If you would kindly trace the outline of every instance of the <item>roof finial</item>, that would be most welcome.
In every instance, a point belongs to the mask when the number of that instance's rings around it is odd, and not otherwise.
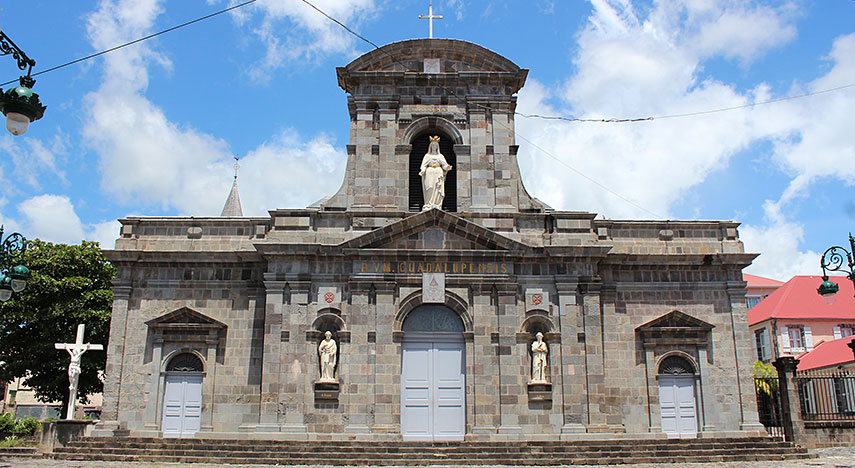
[[[434,15],[432,7],[432,0],[429,3],[429,15],[419,15],[419,19],[429,19],[429,38],[433,39],[433,19],[443,19],[443,15]]]
[[[240,166],[239,159],[236,155],[232,157],[235,159],[234,170],[234,178],[233,185],[224,207],[220,216],[227,217],[241,217],[243,216],[237,184],[237,174]]]

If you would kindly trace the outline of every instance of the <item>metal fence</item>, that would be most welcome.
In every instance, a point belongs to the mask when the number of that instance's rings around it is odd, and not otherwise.
[[[798,373],[796,378],[800,407],[803,421],[855,420],[855,375],[844,371],[830,372],[813,372],[807,371]]]
[[[784,437],[783,418],[782,407],[777,377],[755,377],[754,382],[757,401],[759,419],[770,436],[780,437]]]

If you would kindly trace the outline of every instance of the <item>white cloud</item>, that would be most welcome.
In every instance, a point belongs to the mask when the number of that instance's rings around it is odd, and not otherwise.
[[[813,251],[800,251],[800,245],[804,236],[803,227],[797,223],[790,222],[782,215],[780,205],[768,200],[764,205],[768,225],[762,226],[742,225],[739,230],[746,252],[762,254],[744,271],[749,273],[782,281],[786,281],[796,275],[815,274],[819,266],[819,254]]]
[[[18,205],[18,211],[23,217],[24,229],[28,238],[39,238],[50,242],[74,244],[78,243],[85,238],[81,221],[75,212],[72,204],[68,197],[53,195],[41,195],[26,200]]]
[[[712,171],[726,167],[739,152],[756,142],[771,141],[775,149],[769,157],[770,171],[780,170],[792,178],[779,200],[766,202],[766,224],[745,225],[740,229],[747,251],[763,252],[748,271],[782,279],[816,270],[818,253],[800,250],[804,228],[784,215],[792,198],[806,195],[812,183],[820,178],[835,178],[848,185],[855,185],[855,144],[851,137],[851,110],[855,105],[855,88],[813,97],[702,116],[655,120],[651,122],[601,124],[560,122],[518,118],[521,169],[529,191],[556,208],[592,210],[611,218],[668,217],[672,206],[687,190],[703,182]],[[782,3],[775,7],[733,0],[711,0],[655,3],[646,10],[636,9],[629,0],[591,0],[593,9],[588,26],[579,35],[574,72],[562,86],[548,87],[531,78],[519,97],[520,112],[567,115],[583,118],[616,118],[660,116],[745,105],[777,98],[763,82],[746,92],[705,75],[704,62],[714,56],[734,60],[744,66],[770,50],[795,38],[794,18],[799,14],[793,3]],[[829,71],[811,83],[795,83],[787,95],[814,92],[850,84],[855,72],[855,34],[837,38],[827,59]],[[612,195],[541,152],[534,145],[621,195]]]
[[[113,249],[115,246],[115,242],[119,235],[121,225],[117,220],[113,220],[94,224],[88,227],[86,238],[87,240],[99,242],[101,249]]]
[[[102,86],[84,99],[90,106],[84,128],[85,141],[100,155],[101,187],[120,202],[140,204],[190,215],[216,215],[220,213],[231,182],[231,153],[226,142],[188,126],[172,122],[163,111],[144,96],[148,81],[148,67],[154,63],[168,66],[168,60],[144,44],[108,55]],[[241,162],[241,194],[246,214],[263,215],[274,201],[282,206],[306,205],[334,191],[342,175],[330,177],[316,175],[318,161],[325,167],[325,175],[335,172],[344,159],[343,152],[334,150],[328,137],[321,135],[306,142],[294,131],[288,130],[248,154]],[[157,0],[112,2],[104,0],[89,19],[89,33],[94,45],[99,48],[148,33],[162,9]],[[266,1],[256,4],[266,14],[264,23],[274,35],[273,21],[277,19],[290,18],[315,34],[315,42],[305,45],[304,53],[314,46],[323,51],[339,50],[328,21],[315,12],[309,13],[303,3]],[[371,0],[318,2],[319,7],[346,19],[356,15],[349,9],[370,6]]]
[[[328,136],[320,135],[307,142],[302,142],[294,130],[285,130],[272,141],[263,144],[240,161],[241,166],[238,182],[244,214],[248,216],[265,216],[269,209],[307,206],[325,196],[334,194],[343,180],[346,155],[342,148],[337,148]],[[219,200],[221,210],[228,192],[222,190]]]
[[[78,244],[83,240],[99,241],[102,248],[112,248],[118,235],[119,225],[118,221],[106,221],[92,225],[84,225],[79,218],[71,201],[67,196],[46,194],[33,197],[22,202],[16,207],[23,219],[19,222],[11,222],[9,232],[13,230],[20,232],[30,239],[36,238],[55,243]]]
[[[516,120],[519,134],[533,142],[520,141],[520,158],[528,188],[537,196],[556,208],[593,210],[610,217],[668,217],[672,206],[686,190],[703,182],[710,172],[725,167],[731,158],[761,136],[754,126],[751,109],[715,115],[634,123],[572,123],[520,118]],[[642,18],[628,1],[592,0],[594,9],[587,28],[578,36],[579,49],[575,59],[577,70],[561,88],[549,89],[531,78],[519,97],[519,111],[526,113],[545,113],[569,115],[590,119],[640,117],[686,113],[701,110],[744,105],[754,100],[754,95],[741,93],[729,84],[711,79],[701,79],[704,57],[712,50],[722,54],[730,50],[725,43],[707,47],[704,52],[685,39],[729,11],[727,2],[706,2],[707,12],[687,24],[685,14],[701,9],[693,3],[662,2]],[[621,195],[615,196],[574,174],[534,145]],[[766,36],[754,39],[755,51],[769,47],[773,41]],[[773,15],[766,20],[780,23],[782,17]]]
[[[61,161],[67,153],[66,144],[62,136],[57,133],[47,145],[43,141],[31,138],[17,139],[10,135],[0,135],[0,149],[8,155],[13,165],[12,172],[16,184],[22,182],[37,190],[41,188],[40,179],[47,174],[57,178],[60,183],[67,183],[65,171],[57,163],[57,158]]]
[[[320,56],[334,53],[355,54],[354,47],[356,40],[352,35],[304,2],[289,0],[260,0],[247,8],[233,11],[233,16],[240,25],[247,25],[253,18],[255,12],[261,15],[257,25],[253,25],[253,33],[264,45],[266,53],[262,61],[249,72],[252,79],[265,80],[277,69],[296,60],[313,60]],[[311,2],[319,9],[356,31],[364,20],[372,15],[375,7],[374,0],[316,0]]]

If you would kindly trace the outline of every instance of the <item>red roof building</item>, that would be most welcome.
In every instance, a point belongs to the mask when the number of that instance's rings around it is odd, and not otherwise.
[[[759,276],[743,273],[743,280],[747,283],[746,290],[746,304],[749,309],[756,305],[762,300],[769,296],[777,289],[785,283],[783,282]]]
[[[797,357],[799,360],[798,371],[815,370],[820,370],[834,368],[850,368],[855,366],[855,356],[849,345],[855,337],[852,336],[826,342],[821,342],[816,345],[813,350],[805,353]]]
[[[819,276],[795,276],[749,310],[748,315],[749,328],[754,338],[755,358],[762,361],[770,361],[782,356],[797,356],[813,350],[816,344],[855,335],[855,289],[852,282],[845,277],[829,277],[840,287],[833,304],[829,305],[816,291],[823,278]]]

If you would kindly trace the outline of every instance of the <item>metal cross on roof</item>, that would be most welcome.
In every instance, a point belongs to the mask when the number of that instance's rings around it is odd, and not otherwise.
[[[234,178],[237,179],[238,169],[240,168],[239,159],[237,156],[233,156],[234,160],[235,160],[234,169]]]
[[[432,7],[432,0],[429,4],[429,15],[420,15],[418,19],[429,19],[429,38],[433,39],[433,19],[443,19],[443,15],[434,15]]]

